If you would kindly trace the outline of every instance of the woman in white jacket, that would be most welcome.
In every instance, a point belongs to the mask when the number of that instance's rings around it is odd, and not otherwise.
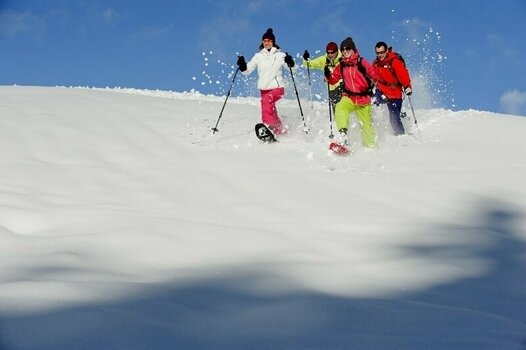
[[[278,115],[276,107],[276,103],[284,94],[284,81],[282,75],[282,68],[295,67],[295,62],[291,56],[280,51],[279,46],[276,45],[272,28],[270,28],[262,35],[262,43],[260,46],[260,51],[256,53],[248,63],[247,63],[242,55],[238,59],[237,64],[241,72],[245,75],[250,75],[257,67],[258,73],[258,79],[257,86],[261,94],[261,114],[262,122],[268,126],[276,135],[287,133]]]

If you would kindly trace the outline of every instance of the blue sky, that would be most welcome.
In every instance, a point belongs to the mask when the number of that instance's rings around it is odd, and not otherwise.
[[[362,55],[372,61],[376,41],[386,41],[406,57],[414,79],[423,80],[436,106],[454,109],[470,109],[526,115],[526,66],[523,61],[523,37],[526,32],[526,0],[436,1],[344,1],[290,0],[222,1],[196,0],[192,1],[76,0],[0,0],[0,85],[22,85],[120,87],[181,91],[197,90],[204,93],[225,94],[231,82],[231,75],[238,53],[251,57],[259,45],[261,36],[268,27],[272,27],[283,50],[297,56],[307,49],[313,54],[323,49],[328,41],[340,42],[347,36],[353,37]],[[253,84],[244,84],[244,88],[233,88],[232,95],[257,93]],[[307,79],[297,79],[300,92]],[[305,72],[297,72],[303,78]]]

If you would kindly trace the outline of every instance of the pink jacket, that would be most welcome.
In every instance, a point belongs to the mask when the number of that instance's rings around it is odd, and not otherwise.
[[[368,89],[368,83],[366,79],[358,69],[358,60],[360,57],[359,52],[356,50],[355,54],[348,59],[343,57],[340,63],[335,68],[332,73],[327,79],[330,84],[336,84],[342,77],[344,84],[343,95],[348,96],[352,101],[354,103],[358,105],[365,105],[371,103],[371,96],[367,95],[356,95],[352,93],[362,93]],[[375,71],[366,59],[362,57],[361,59],[361,63],[365,69],[367,74],[373,82],[377,80],[377,75]]]

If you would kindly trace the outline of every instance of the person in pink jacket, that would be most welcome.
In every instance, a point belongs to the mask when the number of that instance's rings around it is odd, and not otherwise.
[[[295,65],[293,58],[289,55],[280,51],[279,47],[277,43],[271,27],[262,35],[262,42],[260,46],[260,51],[256,53],[248,63],[247,63],[242,55],[238,59],[237,64],[241,72],[245,75],[250,75],[257,67],[258,73],[258,80],[257,84],[261,97],[261,116],[262,122],[268,126],[274,134],[278,135],[286,133],[287,131],[278,115],[276,106],[276,102],[282,98],[285,92],[284,88],[285,84],[282,74],[282,68],[293,68]]]
[[[336,106],[335,111],[335,115],[336,125],[339,132],[339,137],[338,142],[345,146],[348,145],[347,133],[349,126],[350,114],[355,112],[360,125],[360,132],[362,145],[368,148],[376,148],[376,135],[373,124],[372,115],[372,102],[371,98],[372,94],[373,81],[377,80],[376,72],[365,58],[361,57],[352,38],[348,37],[341,42],[340,47],[342,57],[339,63],[332,72],[326,68],[324,73],[329,84],[333,84],[343,79],[342,92],[342,97]]]

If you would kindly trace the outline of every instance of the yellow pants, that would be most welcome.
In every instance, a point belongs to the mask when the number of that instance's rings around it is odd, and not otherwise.
[[[374,148],[376,145],[376,137],[372,117],[372,108],[371,104],[359,105],[354,104],[350,98],[344,95],[341,100],[337,104],[335,110],[335,117],[337,129],[339,130],[343,128],[349,129],[349,121],[351,112],[355,112],[360,125],[360,132],[362,145],[369,148]]]

